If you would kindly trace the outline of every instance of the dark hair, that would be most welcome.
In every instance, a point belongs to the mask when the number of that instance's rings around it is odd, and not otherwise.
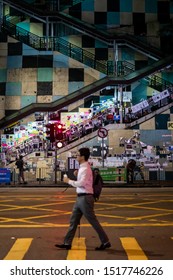
[[[89,148],[80,148],[79,150],[80,156],[84,156],[86,162],[88,160],[90,156],[90,152]]]
[[[94,168],[93,171],[98,171],[99,172],[100,171],[99,168]]]

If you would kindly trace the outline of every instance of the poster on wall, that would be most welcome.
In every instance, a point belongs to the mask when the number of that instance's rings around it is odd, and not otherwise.
[[[12,135],[8,134],[2,134],[1,137],[1,151],[3,152],[7,150],[9,148],[10,148],[16,144],[16,140],[13,134]]]
[[[75,125],[79,123],[79,112],[65,112],[61,113],[61,123],[63,123],[67,129],[70,125]]]
[[[82,122],[88,118],[89,114],[89,109],[91,108],[79,108],[79,112],[65,112],[61,113],[61,121],[65,126],[67,128],[71,126],[72,125],[76,125]]]
[[[123,91],[123,102],[131,102],[132,98],[132,92],[130,91]],[[118,101],[121,101],[121,92],[118,92]]]
[[[91,118],[93,111],[91,108],[79,108],[80,117],[81,121],[85,120],[89,118]]]

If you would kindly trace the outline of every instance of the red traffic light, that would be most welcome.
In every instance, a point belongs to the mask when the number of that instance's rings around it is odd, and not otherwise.
[[[64,132],[65,128],[63,124],[61,123],[59,123],[57,124],[56,125],[55,131],[56,135],[56,140],[62,140],[66,137],[64,137]]]
[[[56,126],[58,130],[63,130],[63,124],[59,124]]]

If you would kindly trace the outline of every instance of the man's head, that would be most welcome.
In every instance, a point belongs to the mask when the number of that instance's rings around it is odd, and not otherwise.
[[[78,150],[77,159],[79,163],[81,163],[87,161],[88,161],[90,155],[90,151],[89,148],[81,148]]]

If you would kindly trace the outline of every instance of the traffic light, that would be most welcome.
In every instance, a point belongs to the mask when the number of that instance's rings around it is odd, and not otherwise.
[[[63,124],[59,123],[57,124],[56,125],[56,139],[59,140],[63,140],[64,136],[64,128]]]
[[[53,123],[49,123],[45,125],[46,129],[46,139],[50,141],[51,143],[55,142],[55,130],[54,132],[55,128],[55,125]]]
[[[55,134],[57,148],[61,148],[63,145],[64,139],[65,141],[65,136],[64,134],[65,128],[63,124],[61,123],[57,123],[55,127],[55,132],[56,136]]]

